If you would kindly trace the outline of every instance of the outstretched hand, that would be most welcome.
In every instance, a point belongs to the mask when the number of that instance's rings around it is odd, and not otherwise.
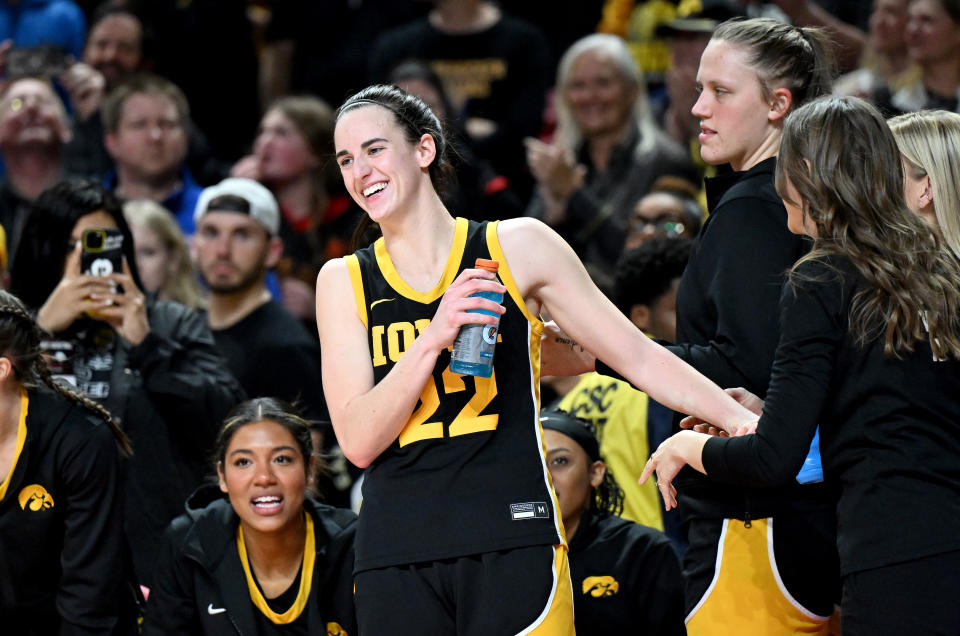
[[[671,510],[677,506],[677,491],[671,482],[687,463],[700,472],[704,472],[701,456],[703,448],[710,436],[690,431],[682,431],[667,439],[654,451],[644,468],[639,480],[640,485],[645,483],[648,478],[655,473],[657,485],[665,503],[665,510]]]

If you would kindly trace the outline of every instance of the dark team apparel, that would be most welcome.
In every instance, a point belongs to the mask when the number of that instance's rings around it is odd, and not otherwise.
[[[86,408],[43,387],[21,391],[20,415],[15,452],[9,472],[0,478],[0,633],[21,636],[46,636],[58,634],[116,635],[136,633],[136,608],[134,604],[133,572],[123,533],[120,491],[120,461],[115,438],[106,424]]]
[[[678,558],[667,536],[656,530],[613,515],[598,515],[586,509],[582,515],[576,532],[570,541],[569,557],[575,607],[576,628],[578,636],[645,634],[661,636],[680,636],[686,634],[684,623],[684,582]]]
[[[450,350],[442,352],[409,420],[396,441],[368,467],[363,486],[364,504],[357,536],[357,571],[537,545],[557,545],[563,541],[546,463],[539,420],[539,354],[543,322],[528,311],[497,240],[497,223],[477,223],[458,217],[452,248],[441,279],[431,291],[419,292],[407,285],[396,272],[382,239],[346,258],[360,315],[368,331],[375,382],[381,381],[434,316],[443,294],[462,269],[472,268],[478,257],[500,262],[499,277],[507,289],[491,378],[477,378],[450,372]]]
[[[187,511],[170,524],[158,558],[158,564],[143,627],[143,636],[165,636],[185,634],[203,634],[207,636],[254,634],[261,636],[324,634],[331,636],[357,636],[353,602],[353,547],[356,515],[349,510],[339,509],[305,498],[303,505],[307,529],[303,560],[298,575],[285,592],[272,599],[267,599],[249,564],[239,519],[225,495],[216,486],[208,485],[197,490],[186,502]]]

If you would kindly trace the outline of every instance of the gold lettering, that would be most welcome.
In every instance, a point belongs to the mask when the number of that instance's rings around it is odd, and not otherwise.
[[[397,322],[389,325],[387,329],[387,335],[388,355],[391,362],[398,362],[404,351],[411,346],[415,338],[415,330],[414,325],[408,322]],[[400,334],[403,334],[403,343],[401,348],[400,339]]]
[[[383,351],[383,345],[384,325],[375,325],[371,331],[371,336],[373,348],[373,356],[372,360],[374,368],[388,363]]]

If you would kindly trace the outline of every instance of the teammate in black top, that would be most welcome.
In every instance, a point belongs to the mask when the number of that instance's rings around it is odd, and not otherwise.
[[[762,415],[754,435],[722,440],[686,430],[664,442],[646,466],[645,478],[655,469],[660,483],[666,486],[685,462],[716,479],[737,483],[781,484],[792,480],[819,424],[825,479],[838,488],[838,541],[844,585],[842,613],[844,634],[960,634],[960,611],[953,597],[960,578],[960,398],[956,389],[960,380],[960,264],[939,236],[905,206],[899,149],[877,109],[856,98],[829,98],[802,107],[786,121],[776,185],[787,206],[790,230],[814,237],[813,251],[793,267],[781,298],[781,337],[765,402],[747,393],[741,398]],[[667,487],[660,487],[669,507],[676,504]]]
[[[548,464],[556,491],[569,545],[570,566],[573,584],[577,632],[579,636],[622,634],[684,635],[684,588],[679,562],[669,539],[661,532],[619,517],[625,496],[600,456],[599,444],[589,422],[561,411],[545,411],[541,415]]]
[[[122,529],[118,446],[129,453],[129,442],[103,407],[52,380],[40,347],[42,332],[15,296],[0,290],[0,572],[0,619],[5,633],[44,636],[51,634],[134,634],[136,630],[132,567]]]
[[[187,501],[187,513],[171,522],[150,595],[144,629],[145,636],[290,635],[327,634],[335,636],[356,635],[352,593],[353,544],[356,514],[315,502],[306,492],[312,485],[317,462],[308,425],[288,405],[273,398],[260,398],[241,403],[229,414],[220,431],[214,454],[220,487],[203,486]]]
[[[335,138],[337,160],[348,191],[380,229],[384,237],[352,258],[329,261],[318,276],[318,323],[323,352],[324,387],[334,427],[345,456],[367,470],[358,542],[356,593],[360,629],[372,633],[572,633],[572,610],[565,552],[544,462],[537,412],[541,309],[660,401],[682,412],[702,412],[709,419],[736,427],[756,418],[707,380],[641,334],[595,287],[567,244],[541,223],[525,218],[478,226],[450,216],[436,190],[445,168],[445,143],[439,122],[420,100],[393,87],[373,86],[350,98],[339,110]],[[467,311],[481,308],[503,314],[492,379],[483,382],[449,372],[449,348],[462,324],[495,322],[493,317]],[[471,268],[474,257],[485,253],[499,261],[501,286],[491,273]],[[503,305],[470,295],[480,290],[506,293]],[[393,512],[391,499],[403,500],[403,509]],[[367,525],[387,522],[386,530]]]

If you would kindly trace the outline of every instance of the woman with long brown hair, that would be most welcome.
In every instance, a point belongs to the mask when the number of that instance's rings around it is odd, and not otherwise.
[[[781,297],[781,336],[765,402],[743,391],[740,398],[762,414],[754,434],[725,440],[684,430],[662,444],[645,468],[643,479],[655,471],[668,508],[676,504],[670,482],[685,463],[716,481],[774,486],[794,479],[819,425],[825,482],[837,490],[838,545],[843,581],[843,634],[960,634],[960,608],[953,597],[960,580],[960,315],[960,264],[939,237],[905,205],[899,149],[878,110],[857,98],[829,98],[804,106],[787,118],[777,171],[777,188],[787,205],[789,230],[813,237],[813,249],[791,269]]]

